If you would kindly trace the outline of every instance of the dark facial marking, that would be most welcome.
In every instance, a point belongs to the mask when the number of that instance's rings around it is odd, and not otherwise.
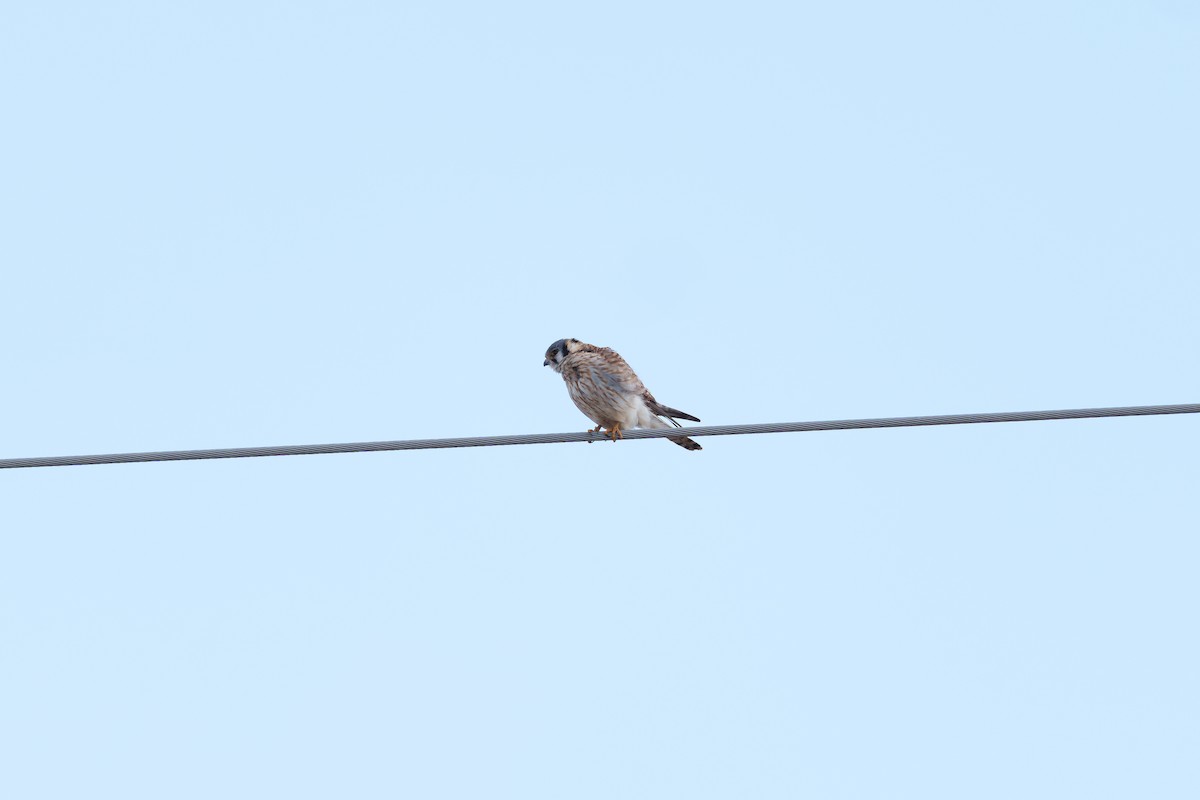
[[[546,356],[548,360],[554,361],[554,354],[561,352],[565,357],[566,353],[566,339],[560,339],[553,343],[552,344],[547,351]]]

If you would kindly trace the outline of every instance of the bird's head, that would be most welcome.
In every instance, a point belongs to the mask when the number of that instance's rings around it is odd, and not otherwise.
[[[561,372],[561,363],[570,354],[578,351],[583,344],[576,339],[571,338],[567,339],[561,339],[550,345],[545,354],[545,359],[542,366],[549,366],[556,372]]]

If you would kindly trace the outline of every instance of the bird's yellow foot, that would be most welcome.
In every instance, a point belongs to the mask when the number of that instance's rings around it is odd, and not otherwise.
[[[619,438],[623,438],[620,423],[616,423],[604,434],[615,443]]]

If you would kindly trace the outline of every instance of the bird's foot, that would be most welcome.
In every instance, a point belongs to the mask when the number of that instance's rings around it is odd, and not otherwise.
[[[615,443],[618,439],[623,437],[620,424],[616,423],[604,434]]]
[[[598,425],[594,428],[589,429],[586,431],[590,434],[594,434],[601,431],[602,426]],[[592,443],[592,439],[590,435],[587,443]]]

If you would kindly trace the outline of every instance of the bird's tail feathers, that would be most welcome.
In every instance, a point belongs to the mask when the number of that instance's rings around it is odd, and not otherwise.
[[[697,451],[702,449],[701,445],[689,438],[680,436],[667,439],[671,442],[692,451]],[[670,423],[676,427],[682,427],[679,423],[669,417],[668,414],[683,416],[689,419],[696,419],[678,411],[657,405],[654,412],[668,417]],[[655,429],[668,428],[668,424],[657,416],[650,416],[646,421],[645,427]]]

